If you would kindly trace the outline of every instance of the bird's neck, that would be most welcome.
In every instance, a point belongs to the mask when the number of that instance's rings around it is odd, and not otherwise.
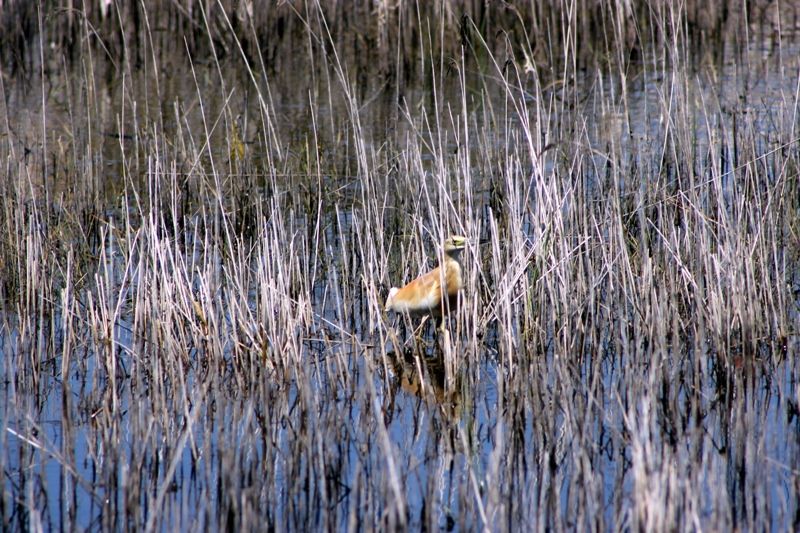
[[[457,250],[444,254],[444,264],[446,265],[451,262],[456,262],[460,267],[461,263],[460,260],[461,250]]]

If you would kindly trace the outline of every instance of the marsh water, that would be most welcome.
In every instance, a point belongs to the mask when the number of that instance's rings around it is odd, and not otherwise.
[[[441,41],[457,39],[458,18],[445,8],[403,16],[407,42],[371,64],[382,42],[341,37],[394,14],[323,7],[311,2],[268,6],[282,22],[251,20],[265,58],[229,36],[252,31],[210,10],[208,24],[194,11],[193,38],[170,40],[171,20],[154,22],[139,49],[77,23],[73,50],[57,39],[58,9],[43,12],[17,57],[3,53],[0,118],[4,236],[0,251],[0,408],[3,530],[395,530],[572,530],[797,529],[800,525],[800,393],[798,360],[800,93],[800,29],[788,13],[728,23],[740,33],[705,38],[677,23],[671,39],[628,45],[623,37],[596,61],[582,47],[600,48],[602,37],[524,45],[498,37],[536,14],[476,15],[469,3],[442,4],[485,19],[459,34],[471,43],[447,49]],[[468,236],[465,294],[445,333],[381,310],[388,290],[436,266],[439,241],[450,232]],[[689,13],[671,13],[691,27]]]

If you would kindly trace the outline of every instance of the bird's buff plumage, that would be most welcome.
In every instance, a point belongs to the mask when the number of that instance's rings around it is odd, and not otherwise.
[[[456,305],[458,292],[463,288],[463,270],[460,261],[460,253],[465,248],[466,242],[465,236],[451,236],[443,242],[444,260],[439,267],[417,278],[401,288],[394,287],[390,289],[389,295],[385,307],[386,311],[391,310],[400,313],[407,313],[413,315],[425,315],[429,314],[435,317],[441,317]]]

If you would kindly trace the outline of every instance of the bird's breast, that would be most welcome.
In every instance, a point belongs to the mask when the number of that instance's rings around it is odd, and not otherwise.
[[[446,291],[448,296],[455,296],[463,287],[462,267],[459,262],[454,260],[448,260],[446,264]]]

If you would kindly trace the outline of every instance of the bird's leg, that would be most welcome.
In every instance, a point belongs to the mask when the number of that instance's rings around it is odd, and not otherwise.
[[[406,315],[403,322],[404,328],[407,326],[411,333],[411,337],[407,338],[405,334],[405,329],[404,330],[403,338],[405,338],[404,344],[408,346],[410,342],[416,345],[423,341],[422,334],[422,330],[425,324],[425,316],[422,321],[417,327],[413,327],[410,316]]]
[[[428,317],[424,316],[421,321],[418,327],[414,331],[414,337],[417,342],[425,342],[422,334]]]
[[[420,333],[424,324],[424,319],[421,324],[415,328],[413,328],[410,322],[410,317],[406,316],[406,321],[409,321],[409,328],[412,332],[411,337],[405,340],[405,345],[407,346],[411,343],[413,353],[415,354],[415,358],[423,354],[419,350],[421,338]]]

